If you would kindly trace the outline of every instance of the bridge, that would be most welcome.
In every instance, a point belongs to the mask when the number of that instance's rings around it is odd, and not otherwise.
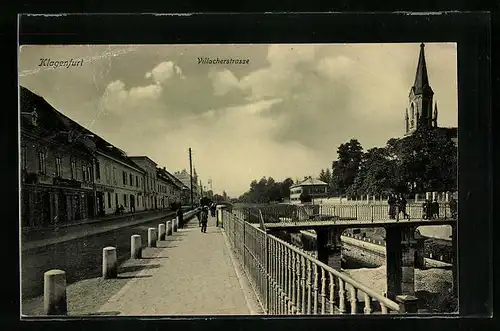
[[[105,296],[114,280],[102,280],[96,283],[95,289],[82,291],[77,285],[68,289],[70,315],[77,315],[81,313],[75,302],[86,301],[82,306],[98,305],[93,312],[84,312],[93,315],[169,315],[230,315],[234,314],[301,315],[371,314],[400,314],[417,312],[417,301],[407,281],[410,267],[405,265],[405,276],[403,280],[402,263],[405,253],[396,253],[404,241],[399,237],[399,245],[393,245],[390,239],[386,242],[388,267],[388,292],[386,296],[353,279],[337,267],[329,254],[326,258],[320,254],[316,258],[304,250],[281,239],[277,230],[266,226],[277,223],[291,223],[282,215],[273,218],[271,211],[275,206],[232,209],[219,206],[216,217],[210,217],[208,233],[201,233],[197,221],[191,221],[154,245],[145,247],[141,258],[128,260],[119,267],[116,281],[126,284],[118,291]],[[308,214],[307,210],[300,207],[280,207],[295,211],[294,221],[301,222],[306,214],[309,222],[324,222],[319,218],[326,212]],[[351,222],[349,226],[359,226],[361,219],[329,220],[333,222]],[[319,237],[323,237],[326,229],[320,226],[315,228]],[[363,207],[358,206],[357,214],[361,216]],[[411,224],[408,219],[399,223]],[[398,220],[385,220],[392,224]],[[338,215],[326,215],[334,219]],[[23,312],[27,309],[23,301]],[[148,224],[144,230],[151,230]],[[335,205],[337,211],[343,209]],[[38,304],[43,308],[43,300]],[[324,252],[318,247],[318,253]],[[259,221],[254,221],[257,214]],[[280,231],[287,230],[283,226]]]
[[[267,233],[277,235],[281,232],[297,232],[301,230],[315,230],[316,236],[317,256],[318,260],[336,270],[341,270],[342,258],[342,249],[341,236],[343,231],[347,229],[378,227],[384,228],[386,233],[385,241],[386,251],[387,281],[387,297],[394,300],[401,293],[411,295],[415,294],[414,269],[417,258],[417,241],[415,237],[415,229],[420,226],[430,226],[449,225],[452,229],[452,258],[456,262],[457,236],[456,226],[457,222],[456,211],[452,212],[447,204],[440,203],[438,208],[431,213],[421,204],[408,204],[404,212],[397,209],[395,215],[389,216],[388,204],[378,203],[379,204],[331,205],[303,205],[283,204],[243,207],[232,212],[235,216],[252,224]],[[457,294],[457,264],[453,262],[453,293]]]

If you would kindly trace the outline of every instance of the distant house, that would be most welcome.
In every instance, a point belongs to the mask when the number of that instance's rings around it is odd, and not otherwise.
[[[301,203],[300,197],[302,193],[310,195],[312,199],[321,198],[326,198],[328,195],[328,184],[320,180],[309,177],[303,181],[293,185],[290,188],[290,202],[295,204]]]

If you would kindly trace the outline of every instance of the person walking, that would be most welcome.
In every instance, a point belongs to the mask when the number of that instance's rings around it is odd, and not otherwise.
[[[389,212],[388,212],[390,220],[391,219],[395,219],[396,211],[396,205],[397,201],[393,193],[389,197],[388,202],[389,208]]]
[[[181,228],[182,229],[184,224],[183,217],[183,213],[182,208],[180,205],[176,213],[176,215],[178,219],[178,224],[179,228]]]
[[[216,215],[216,204],[217,203],[213,202],[210,207],[211,215],[213,217],[217,216]]]
[[[399,213],[403,212],[403,217],[409,219],[409,215],[406,212],[407,201],[404,196],[405,195],[400,194],[398,203],[399,207],[398,214],[399,217]]]
[[[199,206],[198,211],[196,214],[197,220],[198,218],[199,227],[201,227],[202,216],[202,212],[203,208],[200,204],[200,208]]]
[[[209,210],[207,206],[205,206],[201,214],[201,231],[202,233],[206,233],[207,226],[208,220],[208,214]]]
[[[449,206],[452,218],[457,218],[457,202],[454,197],[452,197],[449,202]]]
[[[431,207],[432,209],[432,218],[435,219],[439,218],[439,206],[440,208],[438,201],[437,202],[437,197],[435,197]]]

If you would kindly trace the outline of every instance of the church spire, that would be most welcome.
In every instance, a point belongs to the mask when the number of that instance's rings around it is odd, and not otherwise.
[[[425,47],[424,43],[420,43],[420,51],[418,63],[416,73],[414,84],[413,86],[415,94],[422,94],[426,92],[433,94],[433,92],[429,84],[429,80],[428,78],[426,62],[424,49]]]
[[[434,109],[433,114],[433,126],[436,127],[437,127],[438,111],[437,105],[437,101],[435,101]]]

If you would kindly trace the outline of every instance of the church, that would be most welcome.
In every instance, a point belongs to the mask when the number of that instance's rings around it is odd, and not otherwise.
[[[424,43],[421,43],[418,63],[414,83],[410,90],[409,97],[409,108],[406,109],[405,118],[405,136],[410,135],[420,126],[426,126],[434,128],[443,132],[458,146],[458,133],[457,127],[438,127],[438,112],[437,101],[434,100],[434,93],[430,85],[428,76],[424,50],[425,46]],[[433,106],[433,100],[434,102],[434,109]]]

